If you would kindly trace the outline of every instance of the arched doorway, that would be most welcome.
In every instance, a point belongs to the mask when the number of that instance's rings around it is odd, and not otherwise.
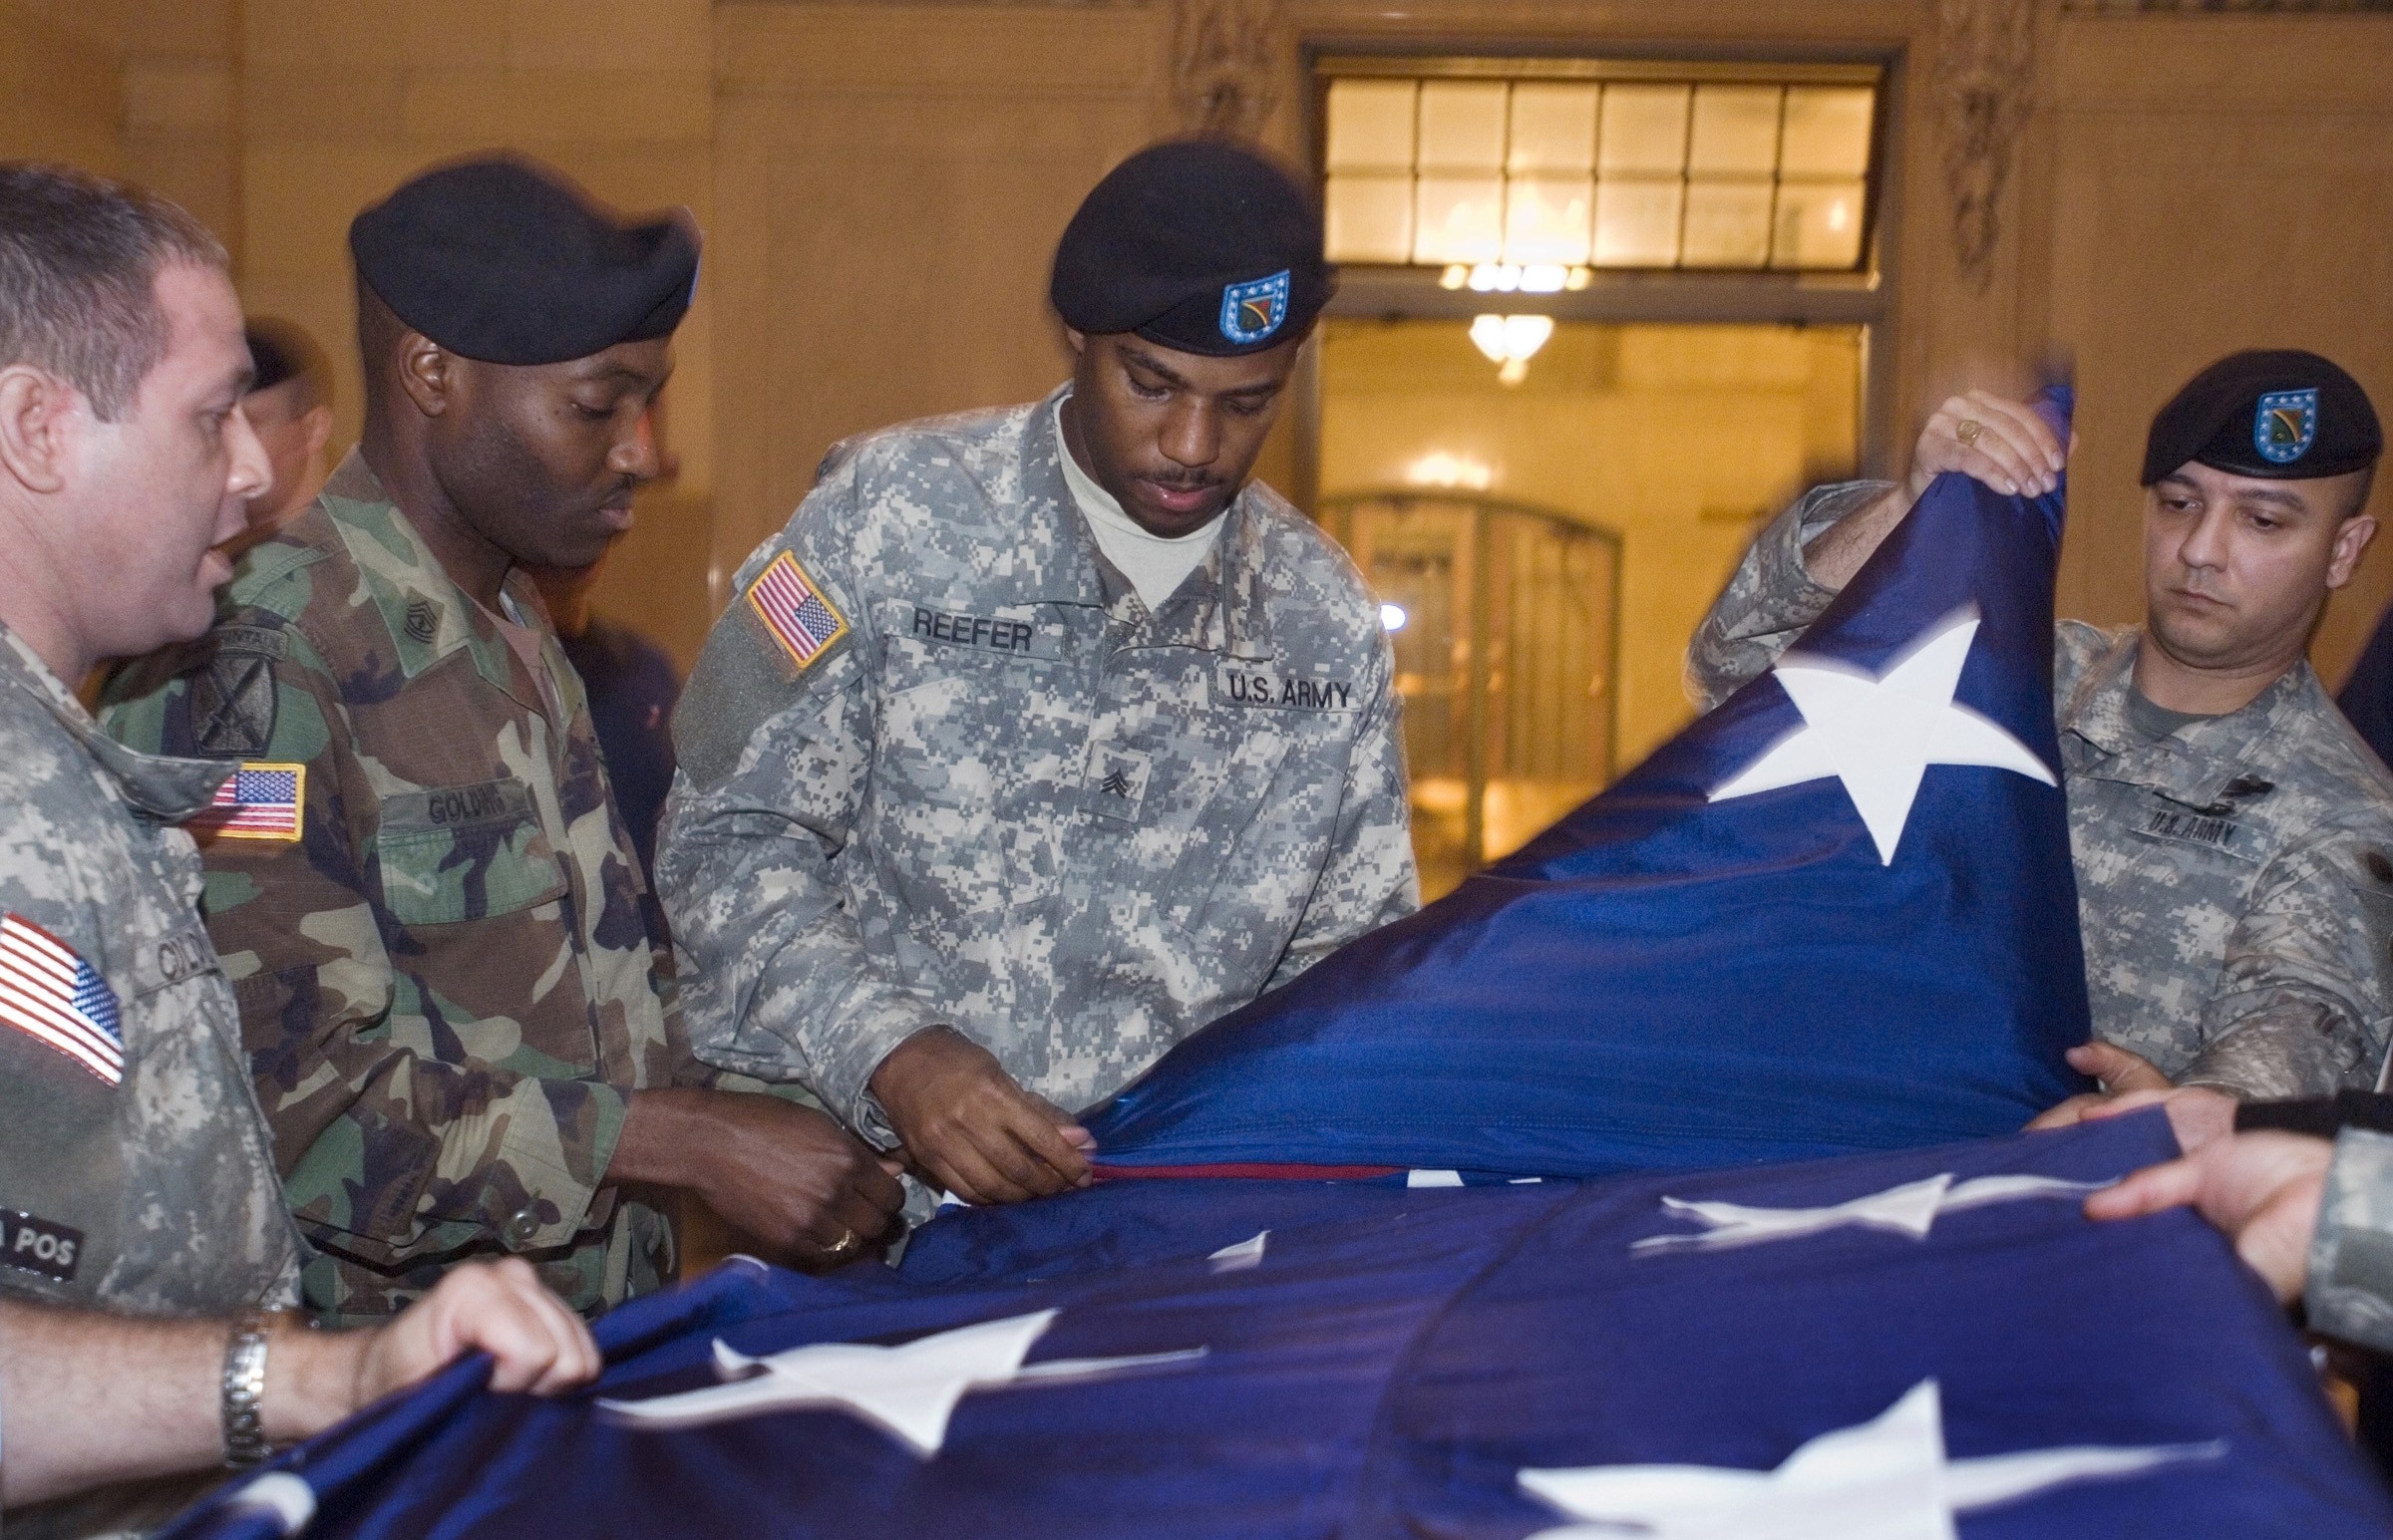
[[[1397,490],[1324,498],[1320,522],[1351,554],[1382,602],[1392,634],[1412,790],[1414,837],[1426,897],[1438,897],[1485,863],[1509,853],[1607,782],[1614,770],[1621,538],[1607,529],[1534,506],[1465,494]]]

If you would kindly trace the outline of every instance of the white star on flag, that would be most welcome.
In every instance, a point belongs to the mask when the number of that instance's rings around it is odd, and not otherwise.
[[[1246,1270],[1259,1266],[1264,1258],[1270,1231],[1266,1228],[1244,1241],[1226,1245],[1207,1255],[1213,1273],[1222,1273]]]
[[[1949,1172],[1831,1206],[1780,1208],[1662,1198],[1663,1208],[1706,1226],[1702,1232],[1648,1237],[1631,1244],[1635,1253],[1671,1249],[1721,1249],[1764,1241],[1787,1239],[1850,1226],[1881,1229],[1925,1240],[1937,1215],[2031,1198],[2078,1198],[2110,1184],[2028,1175],[1995,1175],[1955,1183]]]
[[[939,1332],[893,1348],[869,1344],[816,1344],[760,1359],[740,1355],[718,1339],[714,1350],[719,1374],[749,1376],[723,1385],[636,1401],[600,1400],[600,1406],[622,1418],[653,1427],[674,1428],[780,1410],[836,1405],[884,1429],[924,1458],[939,1452],[953,1410],[967,1391],[1032,1382],[1085,1380],[1201,1358],[1203,1349],[1110,1359],[1060,1360],[1025,1367],[1023,1359],[1060,1313],[1053,1309]]]
[[[1771,1471],[1687,1465],[1628,1465],[1520,1470],[1520,1486],[1579,1523],[1543,1529],[1529,1540],[1617,1540],[1625,1531],[1652,1540],[1956,1540],[1955,1514],[2012,1502],[2073,1482],[2131,1478],[2171,1463],[2216,1458],[2224,1453],[2224,1442],[2139,1447],[2064,1447],[1949,1460],[1943,1442],[1937,1382],[1924,1380],[1872,1421],[1812,1437]]]
[[[1934,626],[1880,675],[1875,676],[1837,660],[1788,653],[1772,670],[1806,723],[1778,741],[1750,766],[1710,792],[1710,801],[1725,800],[1832,776],[1839,778],[1874,839],[1883,864],[1890,864],[1927,766],[1980,766],[2011,770],[2047,784],[2057,784],[2054,773],[2031,750],[1998,724],[1951,699],[1980,621],[1970,606]]]

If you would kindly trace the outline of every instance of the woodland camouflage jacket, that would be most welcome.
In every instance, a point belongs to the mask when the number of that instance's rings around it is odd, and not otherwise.
[[[318,1252],[303,1280],[308,1303],[337,1320],[399,1310],[465,1257],[518,1253],[567,1301],[586,1312],[655,1287],[671,1272],[671,1237],[661,1215],[603,1184],[632,1089],[690,1078],[660,934],[628,833],[613,806],[582,691],[524,578],[510,576],[507,603],[540,640],[540,671],[529,669],[491,615],[454,584],[359,457],[352,454],[310,510],[242,558],[207,639],[121,676],[111,688],[107,725],[137,749],[304,767],[303,821],[296,839],[217,839],[205,850],[207,923],[237,997],[254,1078],[295,1215]]]

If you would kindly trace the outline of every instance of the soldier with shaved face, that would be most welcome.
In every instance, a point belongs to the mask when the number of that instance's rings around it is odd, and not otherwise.
[[[526,569],[589,566],[631,522],[634,492],[659,469],[647,414],[671,370],[671,338],[691,299],[699,253],[686,215],[626,222],[541,167],[497,156],[442,167],[411,180],[352,224],[367,397],[363,439],[306,510],[242,554],[210,636],[114,683],[110,726],[143,747],[263,764],[296,780],[297,816],[228,827],[207,848],[209,928],[229,967],[289,1202],[314,1252],[303,1281],[309,1303],[332,1318],[373,1319],[400,1309],[465,1257],[522,1257],[575,1308],[592,1313],[671,1280],[675,1251],[657,1188],[694,1192],[766,1248],[804,1263],[846,1260],[883,1230],[902,1193],[873,1155],[818,1109],[736,1084],[688,1057],[661,933],[630,834],[612,797],[590,710]]]
[[[2152,422],[2143,469],[2145,622],[2109,630],[2069,620],[2057,627],[2054,681],[2095,1038],[2070,1056],[2110,1093],[2182,1083],[2254,1097],[2312,1094],[2377,1083],[2393,1028],[2393,780],[2330,701],[2303,655],[2330,592],[2348,583],[2377,526],[2364,509],[2383,435],[2367,393],[2342,369],[2313,353],[2279,349],[2232,354],[2195,376]],[[1689,659],[1691,688],[1709,706],[1764,670],[1821,611],[1939,472],[1961,471],[2003,492],[2042,493],[2057,484],[2067,452],[2026,407],[1976,391],[1944,403],[1925,426],[1906,482],[1833,485],[1807,495],[1762,533],[1699,631]],[[2090,1093],[2046,1114],[2040,1125],[2072,1120],[2100,1098]],[[2102,489],[2076,487],[2079,514]]]

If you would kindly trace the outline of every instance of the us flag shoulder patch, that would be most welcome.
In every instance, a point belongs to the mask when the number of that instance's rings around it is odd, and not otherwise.
[[[788,550],[777,555],[748,587],[747,601],[799,670],[806,668],[849,631],[848,624]]]
[[[207,839],[224,838],[295,842],[301,837],[306,767],[301,764],[244,763],[218,787],[211,805],[186,821],[184,827],[196,836]]]
[[[42,927],[12,912],[0,917],[0,1026],[15,1030],[64,1055],[112,1087],[123,1079],[125,1061],[117,996],[89,963]]]

